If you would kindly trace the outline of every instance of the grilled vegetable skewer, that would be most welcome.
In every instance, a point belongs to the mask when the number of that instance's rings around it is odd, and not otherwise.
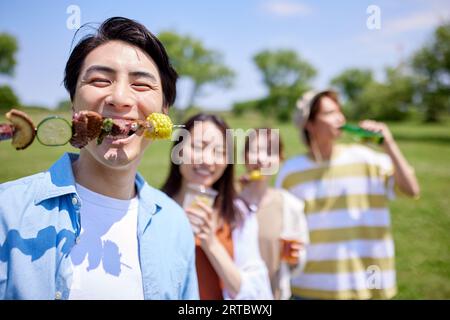
[[[145,121],[142,120],[103,118],[97,113],[90,111],[82,111],[74,114],[72,129],[73,135],[70,143],[75,147],[81,148],[88,144],[91,140],[97,138],[97,144],[101,144],[105,137],[109,136],[118,139],[125,138],[141,130],[146,138],[155,140],[170,139],[172,134],[172,130],[175,126],[167,115],[160,113],[153,113],[148,116]]]
[[[50,116],[41,121],[35,130],[32,120],[23,112],[13,109],[5,115],[12,124],[0,124],[0,140],[13,139],[12,144],[19,150],[25,148],[33,142],[34,138],[37,133],[37,138],[40,143],[47,146],[58,146],[65,145],[68,141],[73,146],[77,148],[83,148],[92,140],[97,139],[97,144],[101,144],[104,138],[108,136],[117,139],[122,139],[132,135],[141,130],[143,130],[144,137],[155,140],[170,139],[173,128],[181,126],[175,126],[167,115],[160,113],[152,113],[144,120],[103,118],[99,113],[92,111],[81,111],[73,114],[72,125],[64,119],[57,116]]]
[[[11,109],[7,114],[6,112],[6,117],[12,124],[0,124],[0,141],[5,140],[12,139],[12,145],[18,150],[22,150],[29,146],[34,140],[36,134],[36,130],[34,125],[32,121],[27,114],[21,111],[15,109]]]

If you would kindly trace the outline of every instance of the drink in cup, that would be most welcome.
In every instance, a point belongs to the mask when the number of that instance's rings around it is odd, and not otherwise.
[[[214,204],[215,199],[217,195],[217,191],[211,188],[208,188],[202,185],[194,184],[188,184],[188,189],[185,195],[183,206],[184,209],[198,207],[197,203],[200,202],[212,208]]]
[[[297,239],[289,238],[281,238],[280,240],[281,252],[281,260],[291,265],[295,265],[299,263],[299,259],[298,255],[300,253],[292,247],[295,245],[300,245],[300,241]],[[297,256],[294,256],[294,253],[297,251]]]
[[[198,203],[200,202],[206,205],[211,208],[213,207],[215,199],[218,193],[218,192],[211,188],[206,187],[202,185],[194,184],[188,184],[188,189],[185,196],[183,203],[183,209],[192,208],[199,208]],[[200,240],[196,237],[195,239],[196,245],[200,245]],[[194,234],[195,232],[195,227],[193,226]]]

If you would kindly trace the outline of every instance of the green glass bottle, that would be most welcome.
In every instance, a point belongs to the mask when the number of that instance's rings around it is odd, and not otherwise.
[[[382,134],[378,132],[374,132],[366,130],[360,127],[355,125],[345,124],[345,125],[341,127],[341,130],[350,134],[362,142],[368,142],[381,145],[383,143],[384,139],[383,135]]]

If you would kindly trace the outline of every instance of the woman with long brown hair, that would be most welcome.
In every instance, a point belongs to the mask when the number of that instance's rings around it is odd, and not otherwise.
[[[260,256],[258,244],[258,227],[255,215],[240,211],[235,207],[236,193],[234,187],[234,166],[232,161],[227,161],[233,154],[233,148],[227,148],[227,131],[229,127],[219,116],[204,114],[199,114],[192,117],[184,124],[186,128],[181,132],[182,140],[175,143],[172,149],[172,163],[169,175],[163,187],[164,191],[181,205],[184,204],[190,183],[215,190],[218,194],[211,207],[197,200],[194,205],[184,205],[186,212],[196,237],[196,265],[201,299],[268,299],[272,298],[266,267]]]

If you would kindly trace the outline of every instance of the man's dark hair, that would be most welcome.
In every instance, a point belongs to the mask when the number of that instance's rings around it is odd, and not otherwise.
[[[168,106],[173,105],[176,97],[176,82],[178,75],[170,63],[169,58],[164,47],[157,37],[150,32],[145,26],[133,20],[122,17],[112,17],[102,23],[95,34],[87,36],[80,40],[73,50],[67,62],[65,69],[64,85],[70,95],[72,102],[75,95],[77,83],[84,60],[89,53],[101,45],[113,40],[120,40],[137,47],[141,49],[151,57],[157,65],[161,79],[164,98],[164,103]]]

